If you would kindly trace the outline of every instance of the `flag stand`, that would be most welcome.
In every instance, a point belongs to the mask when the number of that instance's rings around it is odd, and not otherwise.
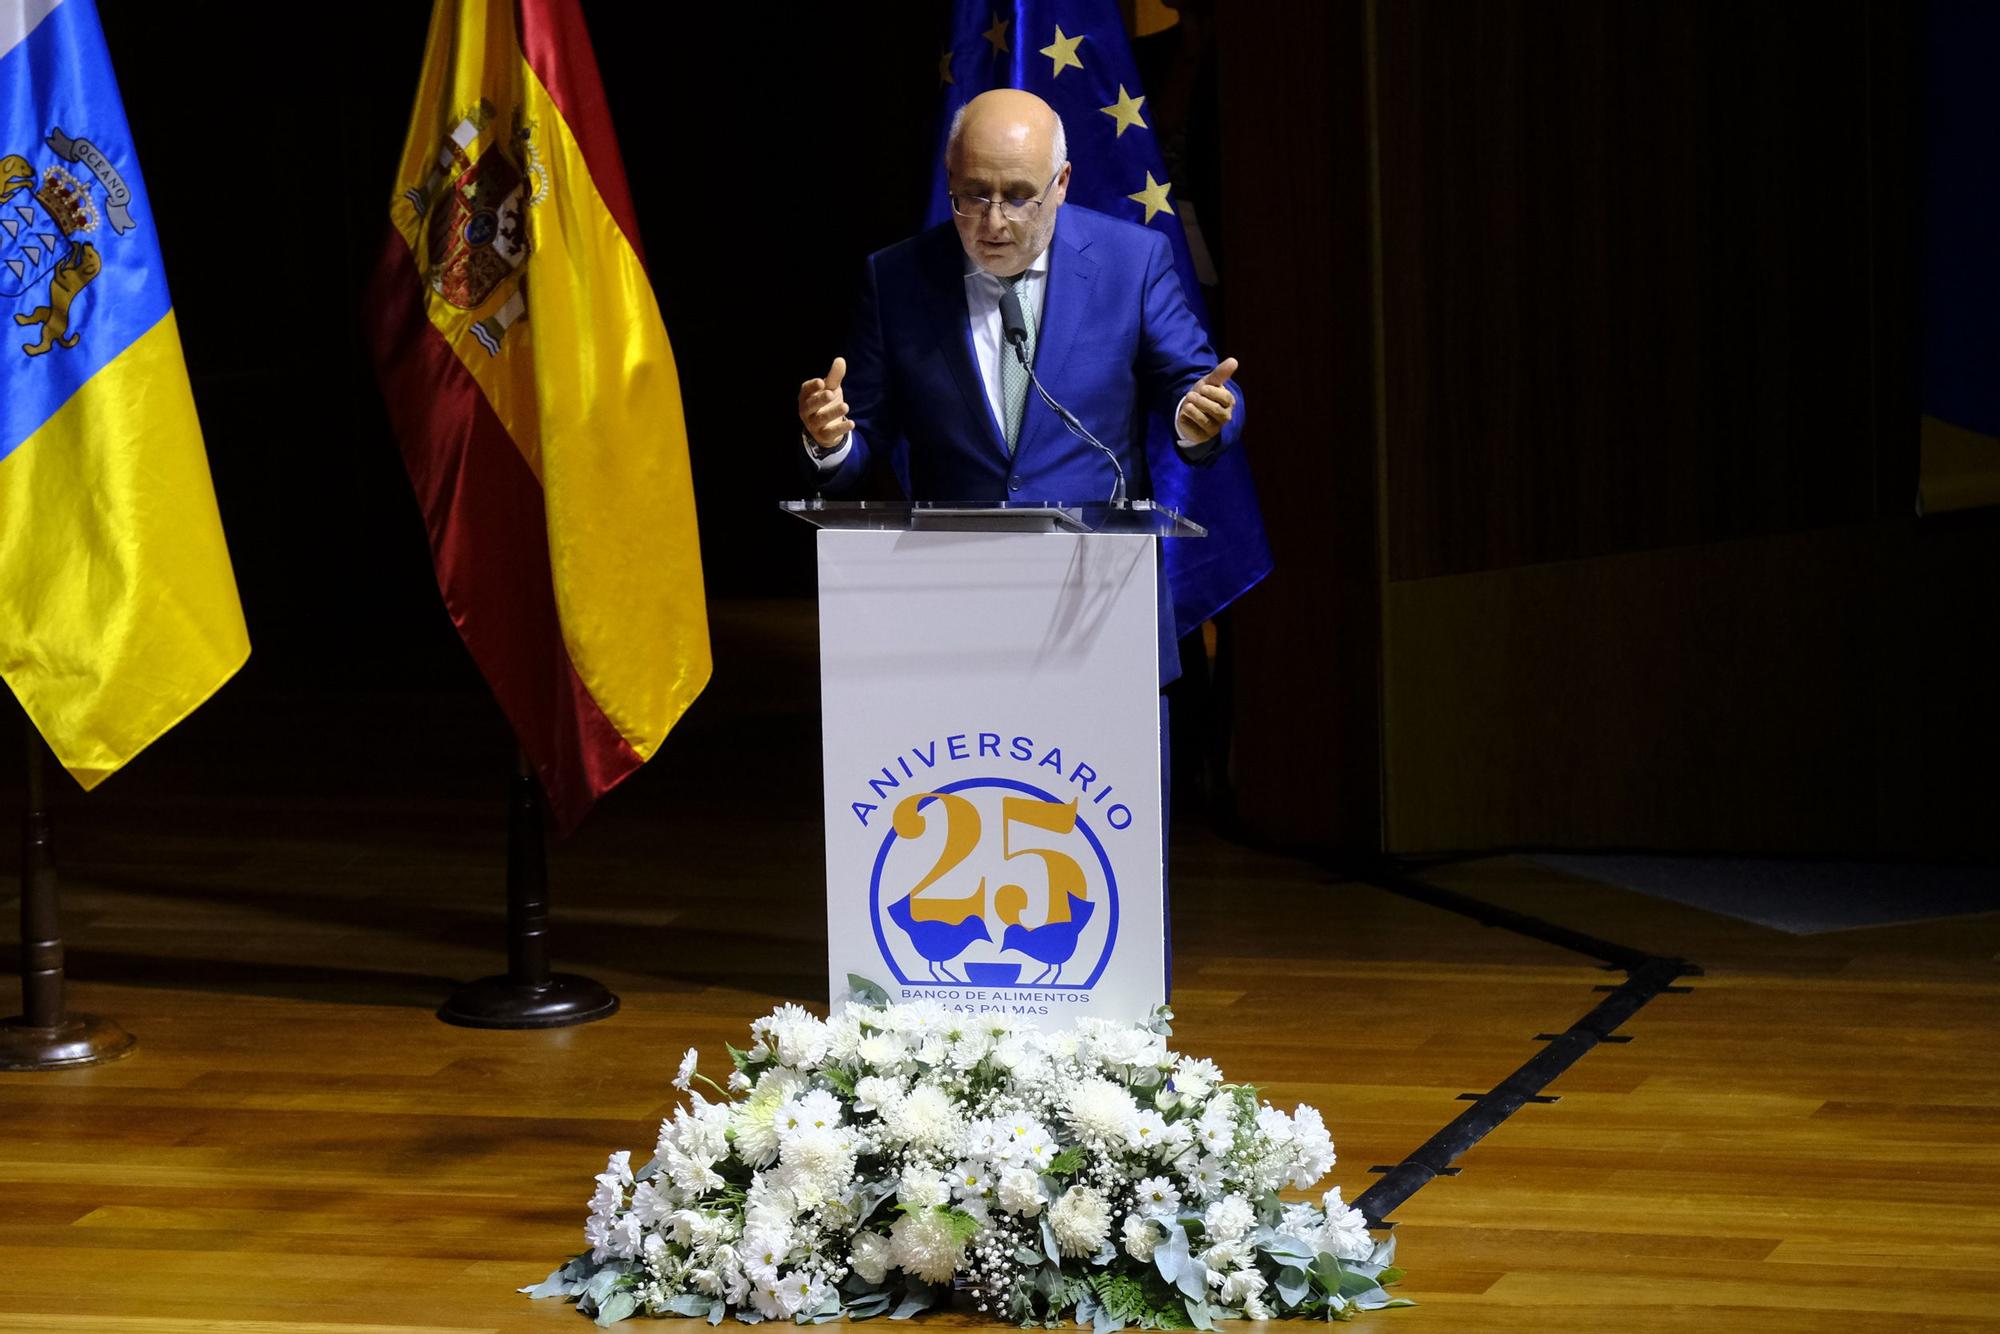
[[[44,742],[32,722],[26,720],[27,801],[22,824],[21,865],[21,983],[24,1012],[0,1022],[0,1071],[27,1071],[69,1068],[106,1062],[130,1054],[137,1040],[113,1022],[95,1016],[65,1012],[64,947],[58,922],[58,884],[53,851],[52,825],[46,807],[43,774]]]
[[[548,883],[541,790],[530,763],[522,753],[511,788],[508,827],[508,973],[484,978],[460,986],[437,1011],[438,1018],[453,1025],[493,1029],[528,1029],[570,1026],[607,1018],[618,1011],[620,1000],[601,984],[582,976],[550,972],[548,946]]]

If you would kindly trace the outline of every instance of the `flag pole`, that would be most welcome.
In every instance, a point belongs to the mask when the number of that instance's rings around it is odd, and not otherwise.
[[[0,1071],[29,1071],[75,1067],[105,1062],[130,1054],[137,1040],[112,1021],[89,1015],[67,1013],[65,1003],[64,949],[59,927],[58,884],[43,776],[45,744],[34,724],[25,717],[27,792],[21,838],[21,965],[22,1013],[0,1022]]]
[[[460,1026],[497,1029],[551,1028],[580,1024],[609,1017],[619,1009],[619,998],[589,977],[550,972],[548,942],[548,881],[541,788],[525,752],[517,752],[516,770],[511,787],[508,816],[508,973],[467,983],[454,992],[437,1012],[440,1020]]]

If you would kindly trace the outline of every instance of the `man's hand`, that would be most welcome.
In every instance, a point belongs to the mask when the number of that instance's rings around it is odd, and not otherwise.
[[[799,393],[799,416],[808,435],[819,449],[832,449],[840,445],[852,429],[853,424],[847,417],[847,405],[840,387],[846,368],[844,358],[836,357],[825,377],[808,380],[801,385]]]
[[[1185,397],[1176,420],[1176,430],[1179,438],[1194,444],[1206,443],[1222,430],[1233,414],[1236,399],[1224,383],[1235,374],[1239,364],[1236,358],[1227,358],[1192,388]]]

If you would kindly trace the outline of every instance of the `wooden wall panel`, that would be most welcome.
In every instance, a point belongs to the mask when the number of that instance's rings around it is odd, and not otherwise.
[[[1388,587],[1387,748],[1390,847],[1403,852],[1520,847],[1600,847],[1870,857],[2000,857],[2000,773],[1992,763],[2000,706],[1989,680],[2000,646],[1991,590],[2000,584],[2000,519],[1989,514],[1919,522],[1915,519],[1392,584]]]
[[[1235,722],[1231,766],[1236,818],[1253,833],[1285,843],[1375,850],[1380,841],[1379,591],[1373,337],[1365,7],[1358,1],[1275,0],[1263,5],[1218,7],[1228,345],[1222,351],[1240,357],[1248,411],[1246,442],[1276,560],[1276,571],[1228,614]]]
[[[1405,0],[1379,6],[1389,577],[1414,578],[1864,521],[1878,512],[1878,409],[1899,315],[1879,290],[1876,136],[1902,113],[1878,97],[1880,45],[1898,40],[1867,0],[1800,6],[1528,0]]]

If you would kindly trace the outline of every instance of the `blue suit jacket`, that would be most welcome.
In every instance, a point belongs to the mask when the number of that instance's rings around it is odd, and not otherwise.
[[[838,469],[820,481],[821,490],[837,493],[856,484],[877,451],[885,451],[904,492],[913,499],[954,502],[1033,501],[1088,502],[1108,499],[1115,477],[1103,454],[1071,435],[1031,388],[1016,452],[1010,459],[980,380],[969,331],[963,278],[970,264],[949,222],[870,256],[843,386],[855,426],[854,447]],[[1244,422],[1242,397],[1228,426],[1190,461],[1174,450],[1157,462],[1146,458],[1147,413],[1172,416],[1184,394],[1219,362],[1184,294],[1164,235],[1072,204],[1062,207],[1055,226],[1035,360],[1036,374],[1050,394],[1121,458],[1131,498],[1151,497],[1151,466],[1196,466],[1238,442]]]

